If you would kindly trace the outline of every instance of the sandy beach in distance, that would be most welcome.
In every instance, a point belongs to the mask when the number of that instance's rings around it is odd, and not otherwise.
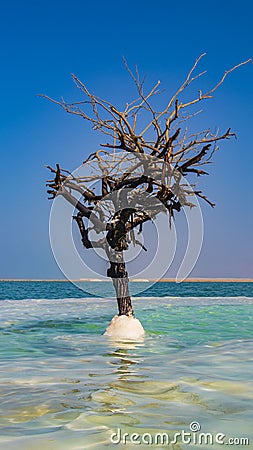
[[[0,282],[101,282],[112,281],[109,279],[103,279],[105,280],[97,279],[77,279],[73,280],[59,279],[0,279]],[[249,278],[189,278],[182,281],[183,282],[253,282],[253,279]],[[176,282],[176,279],[168,278],[158,280],[152,279],[130,279],[130,282]]]

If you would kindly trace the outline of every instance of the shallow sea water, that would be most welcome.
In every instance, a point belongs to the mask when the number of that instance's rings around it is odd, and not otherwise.
[[[253,448],[253,324],[253,298],[240,297],[158,298],[142,298],[134,299],[135,315],[140,319],[147,333],[143,340],[136,342],[111,340],[101,335],[115,312],[115,300],[70,298],[66,299],[8,300],[1,302],[0,334],[1,338],[1,363],[0,448],[10,450],[65,450],[115,448],[165,448],[155,444],[131,444],[128,438],[116,445],[111,442],[111,435],[120,428],[122,434],[138,433],[141,437],[147,432],[153,439],[157,432],[166,432],[172,440],[175,432],[188,431],[191,423],[197,421],[201,426],[201,431],[215,435],[219,432],[225,434],[224,443],[230,438],[248,437],[250,444],[246,447]],[[210,446],[200,445],[197,441],[191,448],[223,448],[217,442]],[[169,448],[186,449],[190,446],[179,441]],[[238,444],[236,448],[246,448]]]

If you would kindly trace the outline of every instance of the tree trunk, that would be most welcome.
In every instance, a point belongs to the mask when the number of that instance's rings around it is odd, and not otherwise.
[[[116,293],[117,301],[118,305],[119,315],[123,315],[132,316],[134,315],[132,306],[131,302],[131,298],[129,292],[128,285],[129,281],[127,277],[125,278],[114,278],[112,279]]]
[[[112,280],[116,293],[117,300],[118,304],[119,315],[134,316],[133,307],[132,309],[131,299],[129,291],[129,282],[128,275],[122,253],[117,255],[119,261],[120,256],[120,262],[116,262],[110,261],[111,266],[107,271],[107,276],[112,278]]]

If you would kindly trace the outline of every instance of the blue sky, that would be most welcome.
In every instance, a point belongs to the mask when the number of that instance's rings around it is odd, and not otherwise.
[[[70,169],[75,169],[89,152],[94,151],[102,138],[91,130],[88,124],[61,111],[36,95],[42,92],[54,97],[78,98],[69,75],[73,72],[98,94],[119,104],[132,90],[131,83],[122,63],[122,54],[126,57],[130,66],[136,63],[149,84],[160,78],[168,96],[183,78],[195,59],[203,52],[208,52],[201,67],[208,70],[207,83],[213,84],[225,70],[237,63],[252,56],[252,2],[248,0],[224,2],[212,1],[129,1],[87,2],[78,0],[74,2],[60,1],[14,1],[1,4],[0,25],[1,49],[1,79],[0,140],[2,177],[1,190],[0,278],[59,278],[61,274],[52,256],[48,235],[48,224],[50,207],[45,188],[45,181],[48,175],[44,166],[58,162]],[[206,277],[253,277],[253,253],[252,234],[253,224],[252,201],[252,175],[253,159],[252,142],[253,66],[247,66],[232,74],[216,94],[214,100],[205,106],[206,126],[217,127],[226,130],[229,126],[237,133],[238,139],[225,142],[217,155],[209,177],[202,179],[201,187],[217,205],[213,210],[203,205],[205,228],[204,244],[200,258],[191,275]]]

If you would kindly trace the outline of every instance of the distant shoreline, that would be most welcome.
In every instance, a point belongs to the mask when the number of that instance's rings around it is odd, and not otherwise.
[[[94,279],[95,280],[89,279],[70,280],[62,279],[0,279],[0,282],[103,282],[110,282],[109,278],[104,280]],[[188,278],[182,282],[216,282],[214,283],[223,282],[237,282],[235,283],[242,282],[253,282],[253,279],[247,278]],[[153,279],[137,279],[131,280],[130,278],[130,282],[145,282],[149,283],[162,282],[176,282],[176,279],[162,279],[157,281]]]

